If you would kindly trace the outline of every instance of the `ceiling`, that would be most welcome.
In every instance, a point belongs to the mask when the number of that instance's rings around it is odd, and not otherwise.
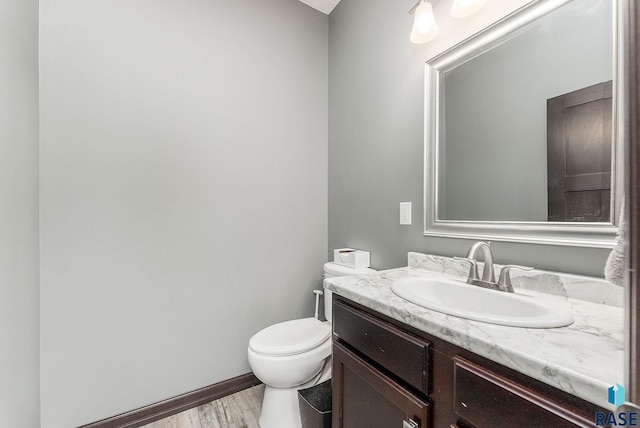
[[[302,2],[328,15],[341,0],[299,0]]]

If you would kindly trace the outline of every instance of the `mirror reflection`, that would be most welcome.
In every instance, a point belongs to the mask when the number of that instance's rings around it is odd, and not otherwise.
[[[612,116],[612,82],[614,73],[613,2],[602,0],[574,0],[527,25],[447,64],[439,70],[439,84],[437,170],[437,220],[545,222],[612,222],[612,178],[615,174]]]

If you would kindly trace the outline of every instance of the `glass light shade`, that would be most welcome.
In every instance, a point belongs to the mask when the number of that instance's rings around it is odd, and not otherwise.
[[[463,18],[472,15],[484,6],[486,0],[454,0],[452,7],[450,12],[453,17],[458,18]]]
[[[422,2],[415,10],[415,14],[413,26],[410,38],[411,42],[418,44],[427,42],[435,38],[439,34],[439,29],[436,23],[433,12],[432,5],[427,2]]]

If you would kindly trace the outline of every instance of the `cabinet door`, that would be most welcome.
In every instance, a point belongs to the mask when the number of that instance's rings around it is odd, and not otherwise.
[[[333,347],[333,419],[332,427],[337,428],[427,428],[429,424],[428,403],[420,399],[386,376],[341,344],[334,342]]]

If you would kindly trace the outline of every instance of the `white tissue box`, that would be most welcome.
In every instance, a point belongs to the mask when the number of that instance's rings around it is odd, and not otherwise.
[[[359,268],[366,268],[370,267],[370,253],[367,251],[358,250],[349,248],[344,248],[340,249],[334,249],[334,263],[345,266],[358,269]]]

